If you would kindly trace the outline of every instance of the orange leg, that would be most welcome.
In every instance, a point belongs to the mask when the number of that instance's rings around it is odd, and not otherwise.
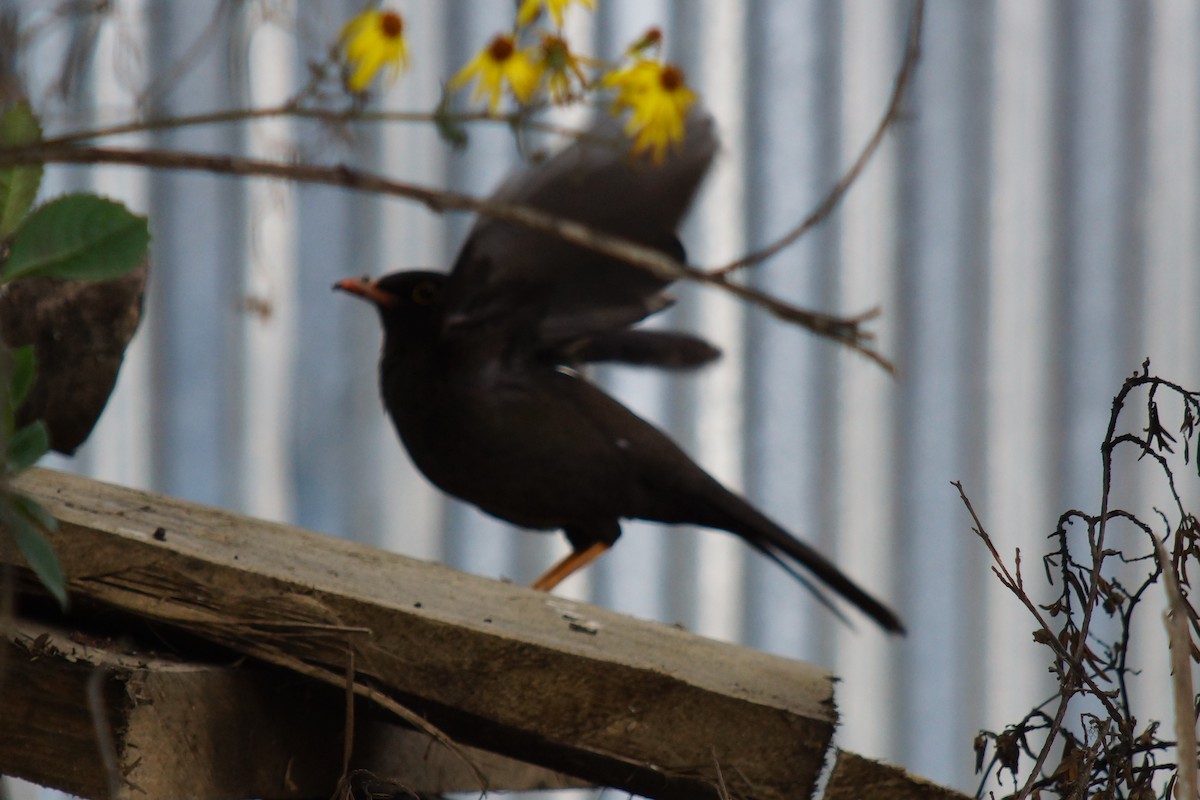
[[[574,550],[564,558],[555,564],[532,584],[530,588],[548,592],[552,590],[560,583],[575,572],[585,567],[610,549],[611,545],[603,542],[598,542],[591,545],[585,550]]]

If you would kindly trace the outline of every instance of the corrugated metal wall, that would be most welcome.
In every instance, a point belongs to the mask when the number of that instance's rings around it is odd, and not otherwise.
[[[685,288],[674,318],[724,346],[726,360],[697,378],[605,369],[600,378],[629,405],[668,428],[709,469],[827,551],[853,576],[899,605],[912,631],[903,642],[839,625],[785,575],[730,537],[633,525],[607,560],[565,587],[566,594],[830,667],[841,675],[842,745],[973,791],[973,736],[1017,718],[1048,692],[1043,656],[1030,641],[1031,622],[994,580],[950,482],[961,478],[1002,549],[1038,553],[1062,509],[1098,505],[1100,447],[1112,394],[1148,354],[1157,372],[1188,386],[1200,386],[1200,4],[1192,0],[929,0],[922,60],[903,120],[835,216],[796,246],[755,271],[755,282],[808,307],[853,312],[881,303],[880,342],[901,368],[896,380],[864,360],[712,292]],[[438,495],[409,467],[378,406],[374,375],[379,333],[373,313],[328,289],[334,278],[412,265],[448,265],[469,219],[437,216],[410,204],[326,189],[195,175],[51,168],[50,190],[90,184],[150,213],[155,240],[147,317],[100,430],[76,459],[52,465],[299,524],[482,573],[527,582],[566,547],[559,538],[518,532]],[[694,264],[713,265],[776,237],[810,210],[864,144],[886,103],[906,36],[911,0],[599,1],[597,14],[573,19],[572,34],[609,56],[651,24],[662,24],[671,50],[720,120],[725,151],[685,232]],[[43,94],[54,130],[124,118],[137,98],[157,115],[278,102],[305,79],[303,59],[329,41],[353,4],[117,1],[102,23],[87,80],[66,103]],[[292,120],[143,135],[133,143],[350,163],[410,181],[484,193],[506,172],[515,155],[503,126],[476,128],[469,151],[453,154],[423,125],[376,126],[351,141]],[[404,3],[414,67],[383,99],[385,108],[431,109],[442,79],[505,24],[512,5],[494,0]],[[57,64],[69,38],[42,46],[37,64]],[[55,77],[33,70],[40,92]],[[37,14],[40,3],[3,1]]]

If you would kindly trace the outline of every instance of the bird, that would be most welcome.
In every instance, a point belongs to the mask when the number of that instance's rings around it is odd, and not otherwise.
[[[698,336],[632,326],[670,304],[665,278],[545,233],[482,215],[471,229],[450,272],[415,270],[338,281],[333,288],[368,301],[377,309],[384,334],[378,377],[384,406],[413,463],[433,485],[497,518],[527,529],[564,532],[572,550],[531,585],[546,592],[611,548],[621,535],[621,520],[636,519],[730,531],[790,573],[845,620],[817,582],[849,602],[890,633],[904,633],[900,618],[819,553],[709,475],[663,432],[641,418],[590,381],[580,368],[593,361],[608,360],[657,367],[697,368],[720,353]],[[541,209],[656,249],[682,261],[685,255],[676,231],[718,149],[712,117],[696,109],[686,118],[684,143],[660,164],[631,155],[625,131],[604,118],[554,157],[517,172],[491,198]]]

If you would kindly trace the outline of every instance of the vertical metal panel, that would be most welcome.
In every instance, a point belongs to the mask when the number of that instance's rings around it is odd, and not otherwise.
[[[1173,374],[1190,386],[1200,380],[1200,318],[1195,301],[1200,292],[1200,227],[1200,159],[1196,148],[1200,138],[1200,118],[1195,77],[1200,66],[1200,6],[1186,0],[1170,0],[1152,6],[1147,122],[1148,179],[1144,199],[1145,246],[1144,273],[1146,299],[1154,303],[1144,320],[1146,342],[1157,369]]]
[[[1099,486],[1098,446],[1117,382],[1149,354],[1156,370],[1192,387],[1200,383],[1200,100],[1194,79],[1200,59],[1200,8],[1191,0],[1131,4],[1110,0],[930,0],[922,58],[905,117],[836,215],[797,245],[744,277],[799,304],[848,313],[882,303],[881,343],[901,368],[894,382],[859,358],[710,292],[684,287],[669,324],[693,327],[727,349],[724,363],[697,377],[602,369],[598,378],[632,408],[669,429],[703,464],[901,608],[912,632],[905,641],[887,640],[863,622],[846,631],[778,569],[727,536],[631,523],[615,552],[563,590],[607,605],[830,666],[841,673],[842,743],[964,789],[973,789],[970,739],[979,727],[1011,721],[1047,691],[1026,616],[992,578],[949,481],[962,478],[1003,552],[1039,553],[1061,509],[1095,505]],[[560,537],[516,531],[430,489],[401,453],[376,394],[377,322],[361,305],[328,292],[337,277],[414,266],[447,267],[471,220],[391,199],[190,174],[50,168],[49,191],[89,183],[151,213],[155,244],[147,316],[104,420],[71,468],[188,498],[279,517],[496,577],[528,581],[566,549]],[[716,114],[725,142],[719,165],[684,235],[694,262],[710,266],[775,238],[807,213],[844,169],[882,112],[906,32],[911,1],[754,0],[746,3],[606,0],[571,30],[610,58],[652,23],[666,28],[668,48]],[[149,85],[147,114],[185,113],[276,99],[303,76],[303,58],[326,46],[357,3],[123,2],[104,22],[89,78],[98,93],[95,105],[56,101],[35,67],[36,94],[62,128],[116,118]],[[423,125],[324,127],[293,121],[146,135],[137,143],[264,156],[295,151],[323,164],[342,162],[415,182],[485,194],[518,159],[510,132],[498,124],[471,127],[471,148],[456,154]],[[413,67],[379,102],[390,109],[431,109],[444,79],[506,24],[509,2],[404,3]],[[62,35],[40,47],[37,64],[57,64],[71,39]],[[270,317],[246,311],[246,297],[268,300]],[[1165,675],[1165,663],[1146,661],[1147,674]],[[1,0],[34,12],[38,3]]]
[[[746,165],[748,185],[746,212],[751,246],[760,248],[781,236],[814,207],[837,178],[836,54],[840,48],[828,32],[838,15],[833,4],[816,1],[793,3],[759,2],[750,11],[752,58],[747,96],[762,98],[748,104]],[[832,471],[824,467],[832,450],[832,429],[827,420],[832,396],[831,349],[811,337],[758,312],[747,313],[747,420],[758,421],[746,430],[745,470],[748,495],[782,523],[829,553],[837,537],[825,499],[831,495]],[[747,585],[757,589],[745,593],[744,636],[756,646],[789,655],[828,660],[829,649],[819,649],[818,631],[828,629],[811,598],[794,580],[762,558],[746,558]],[[782,254],[745,275],[760,288],[805,306],[827,308],[833,303],[833,224],[826,224]],[[781,101],[767,87],[786,87],[787,99]]]
[[[246,210],[245,186],[229,179],[196,174],[156,173],[151,190],[154,271],[148,300],[157,310],[144,334],[152,338],[157,402],[152,405],[154,488],[200,502],[236,506],[242,474],[239,443],[244,433],[240,412],[241,366],[244,350],[238,304],[245,260],[244,222]],[[233,42],[235,21],[227,10],[217,14],[218,3],[210,1],[192,4],[188,25],[165,3],[149,6],[148,66],[151,73],[148,113],[157,114],[226,107],[236,100],[224,51],[214,42]],[[238,151],[242,139],[238,129],[227,127],[151,134],[152,146]],[[202,53],[208,57],[190,59],[189,53]]]
[[[1128,334],[1136,329],[1138,318],[1130,267],[1132,224],[1137,215],[1136,176],[1141,158],[1134,135],[1141,110],[1137,98],[1145,89],[1137,81],[1139,61],[1143,58],[1136,33],[1144,24],[1147,6],[1109,3],[1071,3],[1062,30],[1064,65],[1059,115],[1062,123],[1057,146],[1061,163],[1061,200],[1063,229],[1060,301],[1065,312],[1063,346],[1053,355],[1062,373],[1060,427],[1063,433],[1061,504],[1082,497],[1098,502],[1096,433],[1107,426],[1108,410],[1093,399],[1109,394],[1140,361],[1139,343]]]
[[[294,480],[289,452],[297,372],[301,354],[295,346],[298,334],[295,187],[278,181],[250,180],[244,187],[247,205],[244,262],[241,284],[243,313],[240,333],[244,343],[243,361],[245,373],[240,413],[243,417],[240,462],[245,465],[239,487],[239,504],[251,513],[270,519],[286,520],[295,519]],[[290,30],[295,28],[290,9],[277,8],[268,16],[269,4],[251,8],[242,16],[239,34],[249,52],[245,97],[253,108],[286,103],[299,81],[293,66],[296,62]],[[245,149],[254,158],[287,160],[294,149],[294,122],[282,117],[255,121],[245,126]]]
[[[1003,552],[1038,552],[1054,516],[1054,472],[1029,467],[1039,449],[1056,441],[1050,424],[1054,384],[1049,355],[1054,352],[1053,305],[1055,286],[1055,168],[1053,146],[1056,121],[1053,90],[1059,54],[1054,48],[1054,6],[1035,0],[1014,0],[995,5],[992,72],[989,229],[986,382],[986,478],[975,494],[990,530],[1003,536]],[[1028,701],[1030,687],[1040,686],[1039,696],[1050,691],[1038,647],[1028,638],[1029,622],[1014,610],[1014,598],[994,580],[987,580],[987,564],[981,558],[975,574],[984,582],[988,606],[984,626],[989,641],[1006,641],[1010,646],[991,653],[981,666],[988,691],[983,712],[986,725],[1000,726]]]
[[[867,564],[886,564],[880,547],[863,548],[857,532],[869,539],[874,535],[858,510],[868,515],[883,507],[864,483],[844,483],[838,478],[863,460],[887,471],[888,422],[860,404],[845,404],[846,397],[860,397],[854,383],[862,378],[886,389],[891,383],[860,362],[808,337],[750,314],[754,342],[746,360],[752,379],[751,407],[762,412],[748,414],[751,447],[746,458],[754,480],[749,491],[783,522],[836,557],[841,547],[856,553],[847,570],[861,579]],[[864,44],[867,52],[880,45],[877,9],[843,9],[828,3],[796,4],[763,3],[755,11],[759,53],[746,98],[760,135],[748,156],[757,183],[751,194],[751,215],[755,236],[765,239],[778,235],[810,210],[850,163],[849,149],[860,147],[883,108],[877,103],[868,111],[869,95],[878,87],[885,96],[891,74],[886,55],[877,53],[850,64],[849,42]],[[833,235],[850,251],[873,246],[868,237],[854,243],[839,213],[799,245],[758,269],[758,281],[805,305],[853,312],[886,299],[890,270],[885,262],[862,263],[828,246]],[[755,560],[747,603],[753,614],[748,621],[751,642],[767,631],[759,646],[832,664],[854,662],[855,655],[835,657],[837,626],[814,602],[773,568]],[[854,731],[846,729],[845,744],[872,749],[862,732],[878,731],[886,738],[886,726],[876,723]],[[873,681],[859,695],[857,687],[843,695],[864,700],[887,681]],[[870,649],[873,645],[858,631],[849,640]],[[851,500],[852,484],[863,490],[861,501]],[[883,49],[895,51],[896,30]],[[877,202],[875,194],[866,196],[865,208]],[[851,259],[863,269],[847,269]]]
[[[979,679],[978,631],[982,628],[978,575],[981,550],[965,528],[966,516],[949,482],[959,478],[973,494],[982,484],[979,441],[982,437],[981,369],[983,288],[985,279],[988,126],[987,97],[990,27],[978,4],[932,3],[924,37],[922,59],[909,104],[911,114],[902,125],[904,185],[899,208],[904,217],[896,314],[899,364],[896,481],[896,578],[910,630],[900,661],[897,715],[900,725],[899,761],[917,772],[967,785],[966,744],[977,732],[984,688]]]
[[[836,559],[851,576],[883,598],[892,596],[895,540],[889,532],[895,518],[894,500],[896,399],[900,391],[898,382],[867,359],[850,355],[837,366],[836,431],[835,457],[831,465],[836,474]],[[899,219],[896,213],[898,162],[895,137],[889,137],[842,207],[839,217],[839,284],[836,305],[841,310],[870,305],[897,308]],[[858,0],[842,5],[841,164],[850,165],[875,129],[892,90],[906,23],[898,5]],[[895,758],[895,719],[878,715],[876,709],[896,707],[894,672],[879,669],[896,649],[894,642],[866,627],[860,616],[854,630],[841,625],[835,632],[835,670],[845,681],[838,702],[845,719],[841,729],[846,746],[859,752],[880,753]],[[895,341],[897,315],[890,313],[874,326],[883,342]]]
[[[677,55],[702,91],[706,104],[720,122],[723,152],[714,165],[685,232],[690,257],[698,263],[715,264],[730,260],[745,252],[745,116],[741,108],[749,82],[747,74],[747,10],[739,3],[720,4],[702,8],[694,3],[678,3]],[[691,380],[688,414],[693,428],[693,455],[715,477],[736,490],[742,490],[743,470],[741,441],[744,424],[745,307],[724,294],[705,292],[690,294],[693,318],[706,335],[719,342],[724,352],[722,360]],[[732,536],[705,534],[697,542],[695,609],[687,619],[698,633],[735,641],[740,635],[741,599],[744,595],[741,566],[746,548]]]
[[[93,442],[80,457],[90,473],[105,480],[134,485],[145,485],[151,478],[151,430],[147,423],[156,400],[152,390],[152,354],[148,337],[136,336],[127,352],[118,384],[92,436]],[[100,28],[94,67],[81,94],[95,98],[94,117],[103,121],[114,109],[130,107],[136,100],[135,91],[144,76],[147,38],[144,2],[131,2],[121,8],[113,24]],[[128,168],[111,167],[92,170],[93,190],[101,194],[118,197],[135,209],[147,208],[151,176]],[[146,146],[147,136],[131,135],[122,139],[121,144],[132,147]]]

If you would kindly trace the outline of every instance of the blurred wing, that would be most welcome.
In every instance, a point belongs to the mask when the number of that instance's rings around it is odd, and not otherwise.
[[[557,350],[586,336],[627,326],[670,303],[660,292],[667,282],[644,270],[549,235],[489,217],[478,218],[450,274],[446,290],[445,336],[467,338],[511,351]],[[552,158],[514,174],[491,196],[498,201],[527,205],[654,248],[681,260],[685,255],[675,233],[713,159],[717,146],[712,118],[696,108],[687,119],[684,143],[660,164],[630,155],[631,141],[618,121],[603,113],[585,134]]]
[[[580,339],[562,354],[566,362],[574,364],[611,362],[634,366],[643,366],[681,370],[693,370],[707,365],[720,357],[720,350],[705,340],[688,334],[672,331],[644,329],[617,329]]]

